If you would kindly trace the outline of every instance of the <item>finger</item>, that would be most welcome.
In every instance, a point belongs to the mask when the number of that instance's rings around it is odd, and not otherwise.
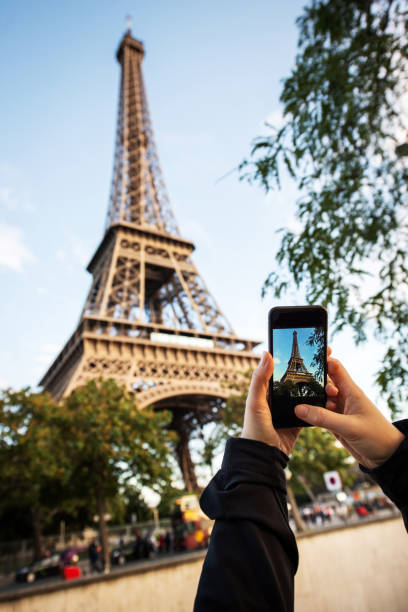
[[[332,411],[337,409],[337,403],[333,400],[327,400],[326,405],[327,406],[325,406],[327,410],[332,410]]]
[[[337,388],[344,394],[354,394],[360,390],[340,361],[330,358],[328,361],[328,372],[332,381]]]
[[[300,404],[295,407],[295,412],[298,417],[312,425],[322,427],[330,430],[337,435],[346,436],[346,437],[352,435],[353,425],[353,417],[343,415],[321,407],[304,404]]]
[[[331,356],[332,352],[331,346],[330,348],[328,345],[327,350],[327,358],[329,358]]]
[[[326,386],[325,391],[326,389],[326,394],[331,397],[335,397],[338,395],[339,391],[337,387],[331,382],[329,382]]]
[[[258,366],[253,372],[247,400],[247,405],[250,406],[259,401],[266,401],[266,396],[269,380],[273,372],[273,359],[269,352],[264,352],[261,360]]]

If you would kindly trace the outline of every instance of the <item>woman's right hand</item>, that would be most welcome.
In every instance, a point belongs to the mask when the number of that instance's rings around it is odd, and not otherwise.
[[[354,382],[339,360],[328,358],[328,373],[330,380],[326,388],[327,398],[326,408],[303,404],[296,406],[295,411],[297,416],[311,425],[323,427],[331,431],[356,460],[368,469],[372,469],[384,463],[395,451],[404,439],[404,435],[394,426],[390,423]]]

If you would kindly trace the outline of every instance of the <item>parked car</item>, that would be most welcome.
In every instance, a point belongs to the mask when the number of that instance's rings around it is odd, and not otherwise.
[[[20,582],[33,583],[36,579],[54,575],[59,575],[61,567],[60,553],[48,553],[45,557],[26,566],[17,571],[15,577],[16,582]]]
[[[126,544],[122,544],[119,548],[113,550],[111,554],[111,560],[112,564],[122,566],[128,561],[136,560],[149,559],[153,558],[155,555],[155,547],[150,533],[145,534],[143,537],[137,532],[134,539]]]
[[[60,553],[47,551],[47,552],[43,558],[28,565],[20,569],[16,572],[15,579],[16,582],[21,582],[32,583],[37,579],[54,575],[60,575],[63,568],[69,565],[75,565],[79,560],[79,553],[83,552],[87,547],[69,547]]]

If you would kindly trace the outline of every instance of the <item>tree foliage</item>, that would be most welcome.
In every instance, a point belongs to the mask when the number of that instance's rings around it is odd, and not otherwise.
[[[328,471],[337,470],[341,475],[344,486],[352,486],[354,481],[354,477],[350,470],[350,456],[346,450],[339,446],[333,435],[329,432],[323,429],[308,427],[310,428],[303,428],[291,454],[289,468],[298,486],[295,486],[295,492],[299,492],[299,486],[308,493],[311,491],[316,494],[325,490],[323,474]]]
[[[313,379],[306,382],[295,382],[291,380],[287,380],[284,382],[274,381],[273,386],[273,390],[274,396],[296,397],[303,398],[317,397],[324,395],[324,388],[320,383]],[[302,402],[300,398],[298,402]]]
[[[169,449],[168,445],[173,439],[172,434],[165,429],[169,421],[169,414],[165,412],[154,412],[148,409],[138,409],[134,396],[124,388],[119,386],[113,379],[90,380],[86,385],[74,390],[72,394],[64,400],[59,413],[61,426],[66,440],[66,454],[74,463],[77,478],[85,483],[87,488],[95,494],[100,490],[107,496],[116,493],[120,484],[131,479],[140,486],[150,486],[159,490],[168,483],[171,473],[168,461]]]
[[[323,327],[316,327],[310,334],[306,342],[308,346],[314,347],[314,352],[313,357],[311,363],[311,367],[315,369],[313,373],[314,376],[317,381],[324,381],[324,372],[326,357],[325,335],[325,331]]]
[[[42,554],[42,532],[44,526],[63,505],[69,506],[66,487],[70,476],[70,471],[65,462],[61,451],[63,442],[57,434],[57,407],[48,393],[32,393],[29,388],[18,391],[7,390],[3,392],[0,403],[0,511],[6,513],[10,509],[30,511],[34,538],[34,556],[39,559]]]
[[[180,488],[171,484],[162,490],[161,494],[161,498],[157,508],[159,517],[164,518],[171,518],[174,511],[175,500],[185,495],[192,494],[184,488]],[[149,510],[150,516],[152,515],[150,508]]]
[[[169,486],[171,471],[169,459],[174,436],[167,428],[170,414],[138,409],[134,396],[111,380],[91,380],[57,405],[48,393],[33,393],[28,389],[4,392],[0,400],[0,510],[3,514],[12,508],[31,509],[36,558],[42,553],[41,536],[44,525],[59,511],[74,512],[81,507],[99,515],[101,536],[107,564],[108,554],[105,512],[114,510],[117,515],[124,514],[126,504],[133,513],[137,506],[139,515],[147,513],[140,495],[141,487],[148,486],[159,491]]]
[[[151,510],[147,505],[141,492],[140,488],[134,485],[127,483],[121,490],[118,497],[116,498],[118,507],[115,521],[117,524],[121,523],[144,522],[152,519],[152,514]]]
[[[265,282],[264,292],[271,289],[276,297],[283,295],[290,283],[305,287],[308,302],[333,307],[335,330],[352,327],[357,343],[366,340],[368,332],[373,331],[386,347],[382,366],[377,375],[377,381],[394,415],[408,396],[408,315],[407,233],[408,141],[403,107],[408,75],[408,8],[405,2],[398,0],[312,0],[297,21],[299,28],[298,53],[290,76],[284,80],[280,99],[283,105],[284,122],[281,128],[271,127],[271,135],[255,140],[251,160],[241,163],[242,174],[267,189],[279,187],[283,168],[294,178],[301,194],[295,212],[301,227],[300,231],[284,230],[277,256],[280,273],[272,272]]]
[[[168,486],[171,475],[171,469],[169,461],[170,445],[174,437],[166,428],[170,420],[170,414],[163,412],[155,412],[149,409],[139,410],[133,395],[123,387],[118,386],[114,380],[99,379],[90,381],[85,385],[74,390],[71,395],[64,400],[59,413],[61,430],[65,441],[65,454],[73,464],[73,476],[81,490],[83,498],[97,503],[101,542],[104,552],[105,566],[109,566],[109,560],[105,520],[106,502],[120,493],[120,486],[131,481],[139,488],[145,485],[157,490]]]

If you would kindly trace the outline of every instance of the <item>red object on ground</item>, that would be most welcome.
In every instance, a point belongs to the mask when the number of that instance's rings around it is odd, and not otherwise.
[[[77,579],[81,577],[82,573],[80,567],[74,565],[72,566],[65,566],[63,569],[63,578],[66,580]]]
[[[358,514],[360,516],[368,516],[368,510],[363,506],[356,508],[357,515]]]

